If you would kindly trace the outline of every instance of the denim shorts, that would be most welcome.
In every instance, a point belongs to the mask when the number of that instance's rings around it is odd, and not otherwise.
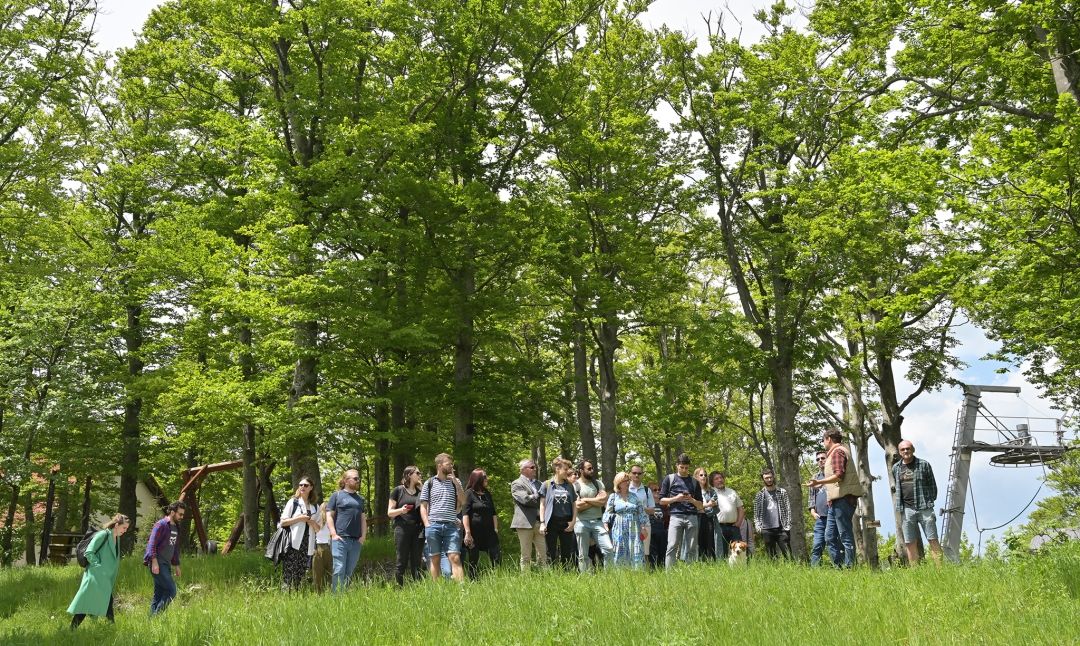
[[[926,541],[938,540],[938,535],[936,519],[933,509],[915,510],[904,506],[903,511],[902,530],[905,543],[915,543],[918,539],[918,531],[921,526]]]
[[[428,556],[444,553],[449,554],[456,553],[460,554],[461,550],[462,532],[457,522],[432,522],[424,529],[425,543],[425,551]]]

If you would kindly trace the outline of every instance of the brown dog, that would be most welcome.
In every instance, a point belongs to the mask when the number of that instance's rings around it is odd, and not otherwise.
[[[747,561],[747,543],[742,541],[731,541],[729,544],[728,559],[728,563],[730,567],[744,566]]]

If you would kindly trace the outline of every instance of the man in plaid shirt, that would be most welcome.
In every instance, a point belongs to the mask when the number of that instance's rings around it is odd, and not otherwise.
[[[919,561],[917,545],[920,526],[931,549],[933,558],[940,563],[942,551],[938,538],[934,507],[938,493],[936,481],[930,464],[926,461],[915,457],[913,443],[907,440],[902,440],[897,447],[902,458],[893,465],[892,472],[895,485],[894,494],[895,508],[901,514],[903,535],[909,563],[913,564]]]
[[[755,496],[754,505],[754,528],[762,535],[767,554],[774,559],[780,556],[790,559],[789,534],[791,527],[791,516],[790,501],[786,490],[776,485],[774,472],[766,467],[761,475],[764,486]]]

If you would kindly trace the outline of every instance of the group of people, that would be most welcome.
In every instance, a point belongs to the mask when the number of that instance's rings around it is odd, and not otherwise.
[[[564,457],[553,460],[551,478],[538,481],[536,462],[528,458],[519,463],[519,477],[509,485],[514,507],[511,526],[520,540],[520,569],[549,564],[585,572],[591,567],[673,567],[677,562],[727,558],[729,545],[746,543],[752,553],[754,532],[761,536],[768,557],[790,558],[791,507],[788,493],[777,484],[772,469],[761,471],[762,487],[754,496],[752,526],[738,492],[726,486],[726,473],[699,468],[691,474],[691,460],[685,452],[677,457],[675,471],[658,484],[643,485],[644,468],[636,464],[613,478],[613,492],[607,492],[592,462],[585,459],[574,468]],[[435,457],[435,474],[425,481],[418,467],[406,466],[399,485],[390,493],[387,514],[394,526],[397,583],[421,579],[425,564],[433,580],[448,575],[456,581],[477,577],[481,552],[497,567],[501,559],[497,511],[483,469],[472,470],[464,486],[455,475],[453,457],[443,452]],[[350,469],[343,474],[336,489],[321,506],[311,503],[312,481],[304,476],[282,511],[279,527],[287,530],[287,545],[282,558],[284,587],[295,590],[311,568],[316,591],[340,590],[351,581],[367,536],[368,503],[359,492],[359,472]],[[858,498],[864,494],[839,429],[828,429],[822,437],[824,449],[815,454],[819,471],[809,482],[809,511],[815,520],[810,564],[820,565],[826,547],[836,567],[853,567],[855,558],[853,518]],[[910,563],[918,561],[918,534],[921,528],[936,560],[941,554],[933,508],[938,492],[931,464],[914,456],[914,445],[905,439],[898,446],[900,458],[893,467],[894,498]],[[88,614],[113,618],[112,594],[119,562],[119,540],[131,521],[118,513],[90,542],[85,553],[88,564],[78,592],[68,609],[74,630]],[[181,576],[177,531],[187,509],[183,502],[175,502],[151,530],[143,560],[154,580],[150,615],[163,611],[176,595],[175,577]]]

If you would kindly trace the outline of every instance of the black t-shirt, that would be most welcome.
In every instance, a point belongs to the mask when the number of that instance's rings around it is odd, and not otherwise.
[[[390,496],[390,500],[395,503],[394,508],[397,509],[409,505],[414,505],[410,512],[397,516],[393,519],[395,526],[408,527],[412,527],[421,522],[419,498],[419,489],[414,493],[410,494],[404,486],[400,485],[395,487]]]
[[[546,497],[548,488],[552,491],[551,519],[569,520],[573,515],[573,505],[576,499],[576,494],[572,484],[568,481],[558,484],[553,479],[543,484],[541,491],[541,495]]]
[[[467,515],[470,521],[470,529],[476,548],[485,549],[498,540],[497,539],[494,527],[495,506],[490,492],[485,491],[479,493],[470,489],[466,491],[466,501],[462,511],[463,517]]]
[[[901,498],[902,504],[907,507],[915,509],[915,500],[914,481],[915,475],[914,460],[911,465],[901,462],[899,471]]]

